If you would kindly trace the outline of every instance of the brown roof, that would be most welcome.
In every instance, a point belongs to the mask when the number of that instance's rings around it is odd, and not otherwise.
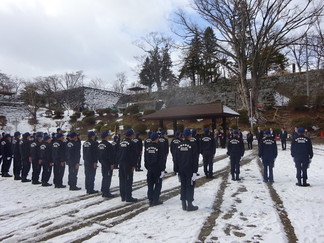
[[[154,120],[164,120],[185,119],[193,119],[210,118],[217,117],[215,118],[226,117],[232,117],[239,116],[239,114],[227,107],[226,108],[224,113],[224,106],[220,103],[212,103],[210,104],[203,104],[195,105],[179,106],[166,108],[158,111],[154,113],[142,116],[141,119]]]

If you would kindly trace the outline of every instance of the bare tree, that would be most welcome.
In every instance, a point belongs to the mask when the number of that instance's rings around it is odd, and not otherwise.
[[[317,21],[314,32],[311,36],[310,40],[308,41],[310,42],[311,54],[314,60],[316,70],[321,68],[324,67],[324,35],[322,27],[320,21]]]
[[[85,76],[83,73],[83,71],[78,71],[76,72],[66,73],[60,77],[60,85],[63,90],[66,90],[75,88],[83,86],[83,83]]]
[[[113,87],[113,91],[116,92],[120,93],[124,93],[124,89],[126,85],[127,81],[127,77],[125,72],[121,72],[116,74],[116,80],[114,82]]]
[[[41,97],[39,88],[38,83],[24,83],[24,88],[21,93],[21,97],[27,105],[27,109],[30,114],[31,114],[32,118],[36,124],[37,118],[37,112],[43,103],[42,97]]]
[[[299,43],[293,43],[292,45],[288,46],[288,50],[289,49],[294,61],[295,61],[299,72],[301,72],[303,67],[306,65],[307,58],[306,57],[306,35],[305,35],[297,42]]]
[[[91,79],[90,84],[89,82],[89,87],[95,88],[98,89],[105,89],[107,88],[106,85],[107,82],[106,82],[103,80],[99,78],[94,78],[96,79]]]
[[[300,39],[307,30],[316,20],[321,14],[324,6],[320,0],[309,0],[297,3],[293,0],[193,0],[193,7],[199,15],[213,27],[217,30],[216,37],[216,43],[218,50],[234,61],[234,66],[227,66],[231,71],[237,75],[237,87],[242,101],[243,107],[249,110],[249,88],[252,88],[252,106],[255,114],[258,119],[260,115],[257,109],[261,79],[264,74],[270,58],[274,51],[279,51]],[[192,29],[190,22],[183,12],[178,12],[178,20],[188,30]],[[247,76],[249,70],[251,77],[251,82],[247,82]],[[266,57],[263,52],[265,48],[269,48]],[[248,58],[250,63],[247,62]]]

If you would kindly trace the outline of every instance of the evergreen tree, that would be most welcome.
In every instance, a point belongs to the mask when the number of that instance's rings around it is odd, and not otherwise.
[[[163,50],[161,73],[161,77],[164,84],[167,88],[178,86],[179,82],[175,75],[173,74],[172,67],[172,61],[169,53],[169,49],[167,45]]]
[[[148,87],[149,91],[150,92],[151,92],[153,84],[154,79],[153,75],[151,62],[149,57],[146,57],[145,61],[144,62],[141,70],[139,74],[140,81],[140,85],[141,84]]]

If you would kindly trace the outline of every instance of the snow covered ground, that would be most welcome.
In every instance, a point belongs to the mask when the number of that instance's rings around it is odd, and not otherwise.
[[[202,166],[199,170],[200,175],[196,186],[194,204],[199,205],[199,210],[194,212],[186,212],[181,209],[181,203],[179,199],[179,184],[177,176],[172,175],[172,158],[168,157],[167,168],[168,174],[163,183],[161,198],[165,201],[163,205],[149,208],[147,200],[146,172],[135,172],[133,196],[140,199],[136,204],[121,202],[120,198],[106,199],[102,198],[100,194],[94,195],[85,195],[83,166],[80,167],[78,185],[84,189],[80,191],[70,191],[66,189],[45,188],[37,185],[15,181],[11,178],[0,178],[1,197],[0,202],[0,242],[37,242],[41,241],[54,242],[210,242],[324,242],[324,196],[323,192],[324,184],[324,172],[323,167],[324,145],[314,145],[314,157],[309,170],[309,182],[312,187],[305,188],[295,186],[295,169],[290,154],[290,150],[284,151],[279,146],[279,153],[274,171],[275,182],[272,186],[262,182],[259,162],[255,151],[247,151],[242,161],[241,174],[243,181],[231,181],[229,175],[229,160],[225,154],[226,149],[217,149],[216,158],[214,165],[215,179],[209,181],[203,177]],[[118,171],[115,169],[112,184],[113,193],[118,194]],[[101,180],[101,173],[98,167],[95,184],[95,188],[100,190]],[[67,169],[63,180],[67,184]]]

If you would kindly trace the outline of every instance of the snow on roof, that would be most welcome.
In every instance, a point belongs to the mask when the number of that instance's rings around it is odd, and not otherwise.
[[[223,105],[223,113],[231,114],[237,116],[235,115],[239,116],[240,114],[236,112],[227,106],[225,105]]]

